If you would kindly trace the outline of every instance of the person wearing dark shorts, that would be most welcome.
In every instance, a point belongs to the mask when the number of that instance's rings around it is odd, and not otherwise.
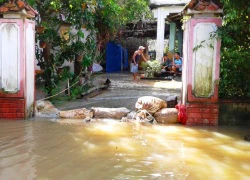
[[[138,50],[135,51],[132,58],[131,67],[131,71],[133,74],[133,78],[135,81],[137,76],[138,70],[138,63],[141,57],[144,59],[142,60],[146,62],[147,61],[143,54],[143,52],[145,48],[146,47],[140,46],[139,46]]]

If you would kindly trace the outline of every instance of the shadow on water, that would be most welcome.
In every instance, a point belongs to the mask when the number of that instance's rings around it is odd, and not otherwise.
[[[250,143],[243,140],[241,136],[249,132],[249,126],[188,127],[176,125],[172,126],[155,125],[119,122],[108,120],[92,123],[83,123],[79,120],[74,122],[67,120],[60,122],[54,122],[46,120],[35,120],[33,121],[0,121],[0,179],[101,179],[247,179],[250,175]]]

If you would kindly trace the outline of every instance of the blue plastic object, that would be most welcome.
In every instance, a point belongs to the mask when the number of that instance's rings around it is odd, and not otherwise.
[[[119,72],[124,69],[128,68],[128,53],[126,49],[125,49],[120,45],[113,42],[109,42],[108,44],[107,42],[106,53],[106,72],[110,73],[115,72]]]

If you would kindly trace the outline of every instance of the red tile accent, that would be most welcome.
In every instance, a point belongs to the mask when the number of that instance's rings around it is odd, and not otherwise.
[[[0,119],[24,119],[25,117],[25,101],[24,99],[20,99],[14,98],[16,99],[10,98],[0,98]]]
[[[218,120],[219,108],[218,104],[213,103],[209,103],[205,102],[205,103],[186,103],[187,111],[186,110],[188,117],[187,125],[216,125],[218,124]]]
[[[202,118],[202,113],[188,113],[188,118],[199,118],[197,119]]]
[[[216,113],[217,114],[203,113],[202,116],[202,118],[213,119],[218,118],[218,114]]]
[[[187,113],[200,113],[202,110],[202,108],[193,107],[195,108],[190,107],[188,108],[187,109]]]

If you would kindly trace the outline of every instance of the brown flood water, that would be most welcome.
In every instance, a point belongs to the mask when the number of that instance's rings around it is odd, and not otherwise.
[[[122,180],[126,179],[139,180],[150,179],[165,180],[172,179],[183,180],[188,179],[193,180],[200,179],[219,180],[224,179],[237,180],[250,178],[250,143],[243,140],[241,136],[246,134],[250,134],[250,127],[223,126],[215,127],[197,127],[150,125],[132,123],[109,121],[84,124],[85,123],[72,124],[52,122],[48,120],[37,120],[33,121],[0,121],[0,180],[12,180],[32,179],[45,180],[49,179],[84,180]]]

